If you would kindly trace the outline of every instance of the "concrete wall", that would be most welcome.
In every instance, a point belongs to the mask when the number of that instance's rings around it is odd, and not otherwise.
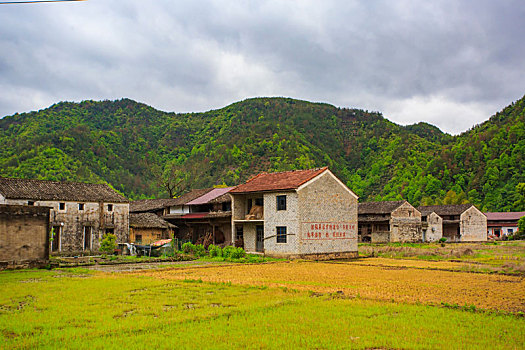
[[[330,172],[327,171],[302,186],[298,189],[299,213],[299,235],[297,243],[297,253],[302,256],[311,256],[317,258],[333,258],[357,255],[357,212],[358,198]]]
[[[439,240],[443,235],[443,231],[442,218],[438,215],[433,212],[427,216],[426,227],[424,230],[424,242],[434,242]]]
[[[407,202],[406,202],[391,213],[390,226],[390,242],[422,242],[421,223],[421,213]]]
[[[85,227],[91,227],[91,231],[92,237],[87,250],[92,250],[96,251],[100,248],[100,243],[107,229],[113,230],[117,238],[117,243],[125,242],[129,242],[129,203],[105,203],[58,201],[35,201],[34,206],[42,206],[51,207],[50,218],[50,225],[60,227],[59,243],[60,251],[79,251],[84,250],[84,235],[86,231]],[[28,205],[28,200],[15,200],[7,199],[7,204],[14,205]],[[59,210],[59,203],[65,203],[65,210]],[[84,209],[79,211],[79,203],[84,203]],[[110,212],[108,209],[108,204],[112,204],[114,209]]]
[[[485,215],[480,211],[476,207],[472,206],[460,215],[460,233],[461,231],[460,240],[462,242],[487,241],[487,219]]]
[[[49,212],[50,208],[42,207],[19,206],[7,205],[0,205],[0,268],[21,266],[36,266],[44,264],[49,258]]]

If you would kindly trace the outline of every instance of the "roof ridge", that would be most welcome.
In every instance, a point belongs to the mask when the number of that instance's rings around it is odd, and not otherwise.
[[[9,180],[26,181],[31,182],[29,181],[40,182],[54,183],[61,184],[71,184],[92,185],[103,185],[107,186],[111,188],[108,183],[104,182],[105,183],[92,183],[76,181],[60,181],[54,180],[36,179],[18,178],[6,177],[0,176],[0,180],[4,180],[2,179]]]

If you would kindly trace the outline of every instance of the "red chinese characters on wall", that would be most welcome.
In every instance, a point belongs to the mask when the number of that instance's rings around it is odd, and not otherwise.
[[[303,239],[308,240],[333,239],[350,239],[355,237],[357,224],[355,223],[303,223]]]

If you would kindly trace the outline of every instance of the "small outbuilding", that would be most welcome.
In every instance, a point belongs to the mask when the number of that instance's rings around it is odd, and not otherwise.
[[[256,252],[278,257],[320,259],[344,258],[357,256],[357,203],[358,197],[327,168],[259,174],[228,192],[232,197],[232,242],[241,243],[247,252]]]
[[[442,236],[446,238],[450,242],[464,242],[487,241],[487,217],[478,209],[472,204],[461,204],[457,205],[444,205],[422,206],[418,207],[418,211],[425,213],[434,212],[442,218]]]
[[[146,245],[164,239],[168,239],[172,237],[173,231],[176,227],[175,225],[169,223],[155,214],[153,213],[130,213],[130,242],[133,243]]]
[[[487,218],[488,237],[492,239],[501,239],[508,236],[516,234],[518,231],[518,221],[520,218],[525,216],[525,212],[488,212],[484,213]]]
[[[421,213],[409,203],[406,201],[402,200],[400,201],[391,201],[369,202],[359,203],[358,212],[359,229],[358,234],[360,242],[384,243],[387,242],[422,242],[421,225]]]

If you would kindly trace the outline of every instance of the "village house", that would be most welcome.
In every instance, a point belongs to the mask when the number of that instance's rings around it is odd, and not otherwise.
[[[49,259],[49,227],[50,207],[38,207],[23,205],[10,205],[0,204],[0,270],[5,268],[24,267],[40,267],[46,264]]]
[[[492,239],[500,239],[516,234],[518,231],[518,221],[520,218],[525,216],[525,212],[487,212],[484,213],[487,218],[488,237]]]
[[[129,227],[130,227],[129,239],[130,243],[141,244],[147,245],[160,240],[172,238],[173,232],[176,227],[175,225],[169,223],[154,213],[130,213]]]
[[[426,210],[422,209],[421,213],[422,227],[422,242],[433,242],[438,241],[442,238],[443,234],[443,219],[437,214],[431,210]]]
[[[118,242],[128,242],[129,232],[129,201],[105,184],[93,184],[22,179],[0,178],[0,204],[51,207],[49,224],[53,234],[50,248],[52,252],[58,252],[97,251],[104,234],[109,233],[115,234]]]
[[[358,210],[358,219],[359,225],[358,232],[359,242],[383,243],[388,242],[422,242],[421,223],[421,213],[409,203],[406,201],[402,200],[400,201],[388,201],[359,203]]]
[[[442,218],[442,237],[446,237],[448,242],[462,242],[487,241],[487,217],[472,204],[461,204],[459,205],[444,205],[422,206],[418,207],[418,211],[425,213],[433,212]]]
[[[221,188],[214,188],[194,190],[180,197],[167,208],[167,214],[162,217],[178,227],[175,232],[175,236],[179,239],[184,240],[190,240],[195,243],[223,245],[229,245],[233,243],[230,239],[231,225],[231,198],[228,192],[234,187],[225,187]]]
[[[332,173],[329,169],[325,168],[260,174],[233,189],[229,193],[232,197],[232,222],[231,241],[241,243],[246,251],[252,253],[259,252],[267,255],[294,258],[324,259],[354,257],[357,255],[357,196]]]

